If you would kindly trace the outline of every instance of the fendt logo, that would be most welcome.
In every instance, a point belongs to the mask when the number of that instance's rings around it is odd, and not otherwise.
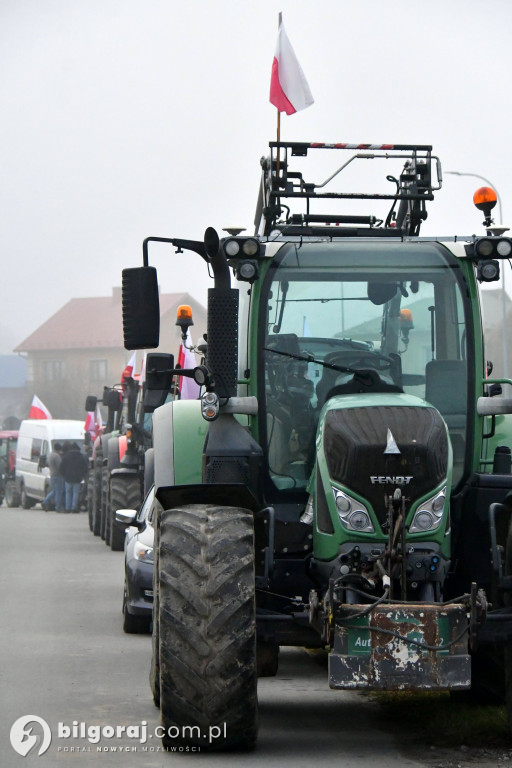
[[[370,479],[372,484],[391,485],[397,485],[404,486],[409,484],[413,480],[413,476],[371,476]]]
[[[51,730],[47,722],[38,716],[30,715],[25,715],[16,720],[11,728],[10,735],[11,744],[17,753],[24,757],[27,756],[36,745],[40,744],[38,756],[44,754],[48,749],[51,743],[52,737]],[[27,728],[28,724],[38,723],[42,728],[42,734],[35,735],[32,733],[33,729],[33,725]]]

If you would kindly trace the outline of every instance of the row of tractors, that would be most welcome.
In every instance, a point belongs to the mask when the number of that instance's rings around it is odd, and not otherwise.
[[[164,403],[169,398],[179,398],[179,376],[173,375],[174,359],[172,354],[154,353],[146,356],[144,382],[132,372],[124,372],[120,384],[104,387],[102,398],[91,395],[86,398],[85,408],[88,413],[96,413],[99,402],[107,413],[105,423],[96,437],[91,439],[92,444],[89,453],[89,471],[87,479],[87,505],[90,531],[95,535],[102,538],[113,551],[122,551],[124,546],[125,526],[116,520],[116,511],[120,509],[138,509],[153,481],[152,416],[155,409]],[[186,343],[188,327],[193,324],[190,307],[179,307],[177,324],[182,328],[183,343]]]

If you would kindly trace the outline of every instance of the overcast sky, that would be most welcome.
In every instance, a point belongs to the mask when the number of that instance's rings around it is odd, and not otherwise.
[[[259,160],[276,136],[276,111],[267,101],[279,10],[315,100],[315,105],[282,121],[282,139],[327,142],[430,143],[441,160],[446,177],[421,234],[482,234],[482,216],[472,205],[472,195],[480,180],[446,175],[446,171],[457,170],[483,175],[496,185],[502,201],[504,222],[512,224],[512,168],[510,140],[510,110],[512,3],[506,0],[269,0],[0,0],[0,175],[0,223],[2,258],[0,353],[11,350],[72,297],[107,296],[120,281],[122,268],[141,264],[141,242],[148,235],[201,238],[206,227],[244,226],[251,232],[259,180]],[[169,246],[158,246],[151,252],[163,292],[188,291],[204,302],[208,282],[202,261],[192,254],[175,255]],[[340,186],[351,192],[363,181],[353,169]],[[319,165],[313,181],[320,182],[334,169]],[[386,163],[376,169],[386,192]]]

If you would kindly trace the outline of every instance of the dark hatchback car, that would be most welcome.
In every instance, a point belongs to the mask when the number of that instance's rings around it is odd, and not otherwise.
[[[154,561],[153,554],[154,532],[153,523],[158,502],[154,496],[154,486],[148,493],[139,511],[133,510],[118,510],[116,514],[117,521],[128,526],[125,535],[125,578],[122,609],[123,615],[123,628],[126,633],[140,633],[149,632],[151,628],[153,599],[153,579]]]

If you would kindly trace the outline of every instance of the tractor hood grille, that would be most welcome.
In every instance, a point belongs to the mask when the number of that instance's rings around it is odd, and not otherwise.
[[[392,494],[398,486],[410,503],[437,487],[447,477],[449,448],[446,427],[440,415],[434,408],[407,406],[372,406],[328,410],[325,421],[323,445],[330,478],[358,494],[369,501],[382,524],[386,518],[384,495]],[[388,443],[390,435],[394,442]]]

